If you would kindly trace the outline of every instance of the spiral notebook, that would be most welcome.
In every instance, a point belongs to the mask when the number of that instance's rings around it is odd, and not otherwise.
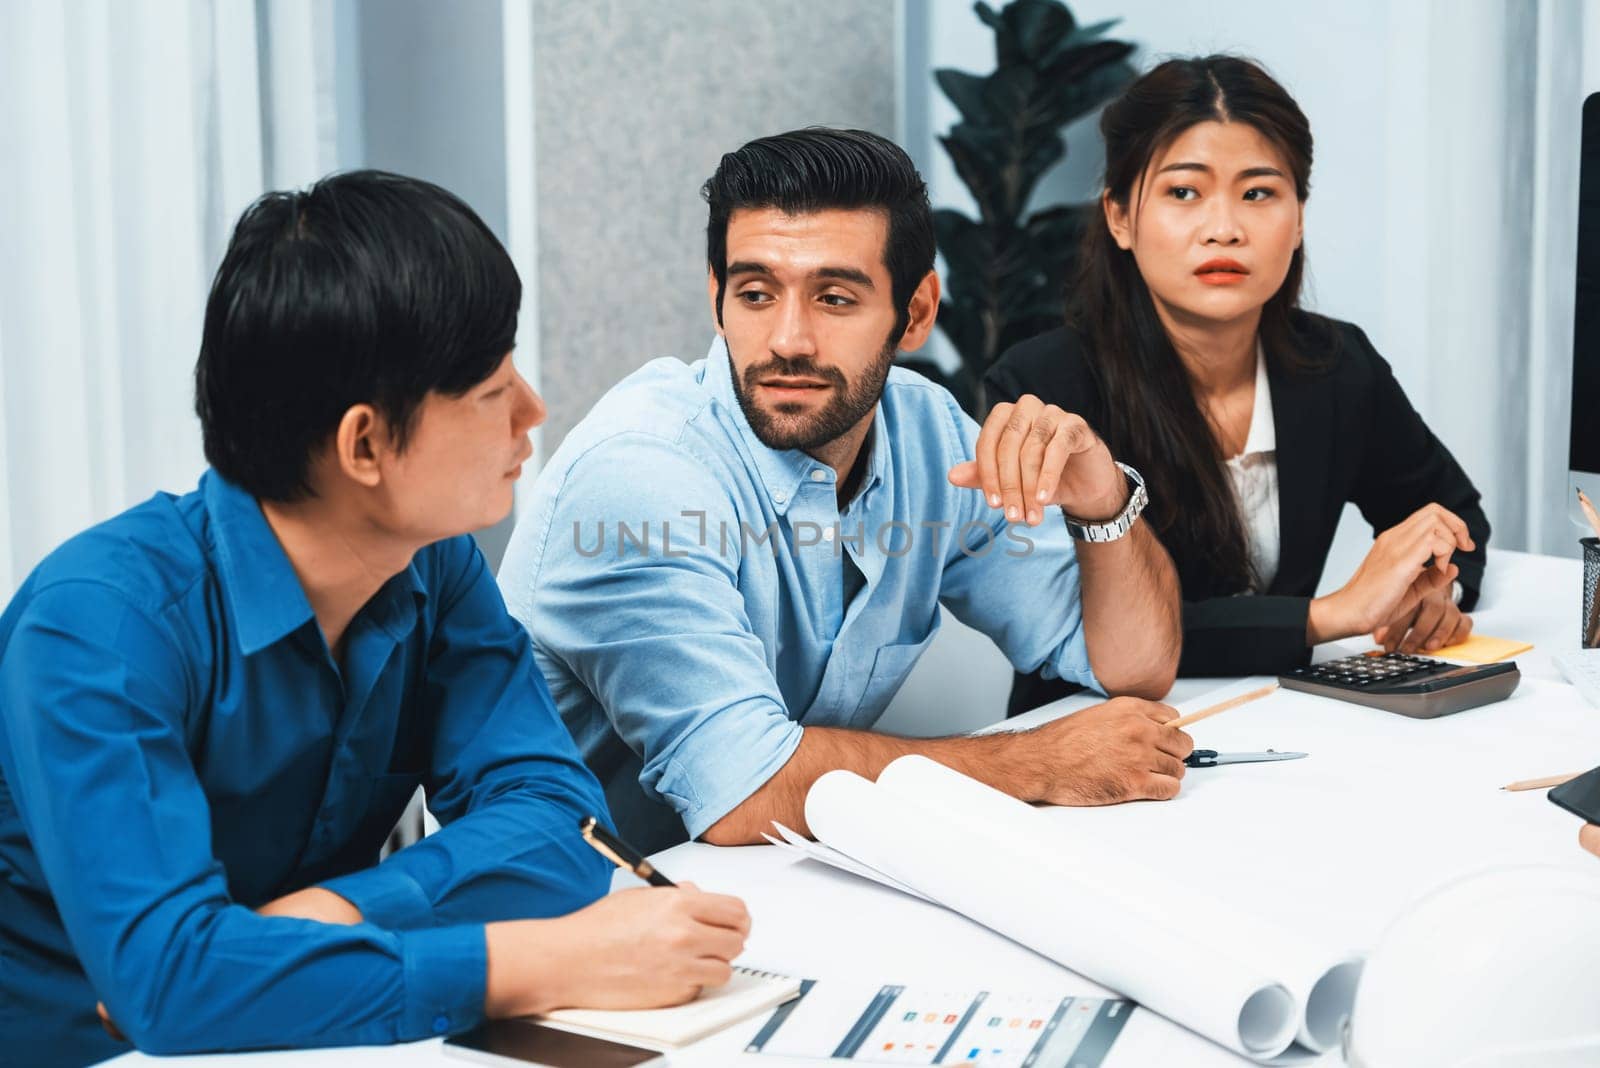
[[[707,991],[695,1000],[679,1006],[649,1010],[604,1010],[570,1009],[556,1011],[540,1018],[546,1023],[567,1030],[608,1039],[661,1048],[681,1047],[791,1000],[801,992],[801,979],[735,966],[731,980],[722,987]]]

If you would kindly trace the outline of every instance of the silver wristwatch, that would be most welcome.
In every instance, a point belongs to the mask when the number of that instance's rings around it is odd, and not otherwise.
[[[1121,512],[1111,519],[1103,522],[1090,522],[1076,518],[1063,512],[1069,533],[1076,540],[1093,543],[1105,543],[1115,541],[1126,535],[1149,501],[1144,481],[1135,468],[1116,461],[1116,465],[1125,475],[1129,484],[1129,498]]]

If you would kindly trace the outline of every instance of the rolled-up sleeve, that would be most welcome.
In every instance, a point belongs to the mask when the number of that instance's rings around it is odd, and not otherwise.
[[[124,1032],[147,1052],[168,1053],[294,1046],[386,1043],[460,1030],[481,1020],[487,956],[482,925],[468,924],[398,933],[367,923],[343,927],[287,917],[262,917],[231,899],[224,870],[212,851],[210,808],[185,745],[185,710],[195,698],[185,661],[159,619],[100,583],[72,582],[41,590],[18,620],[0,665],[0,767],[73,947],[96,992]]]
[[[989,635],[1018,672],[1036,672],[1104,692],[1092,671],[1085,638],[1076,553],[1059,510],[1049,509],[1039,527],[1009,524],[1001,510],[988,508],[979,490],[954,489],[958,521],[943,575],[941,602],[965,623]],[[946,456],[950,465],[975,457],[979,426],[951,401],[945,433]]]
[[[442,823],[442,830],[389,857],[384,863],[323,884],[353,903],[369,921],[400,928],[567,914],[601,897],[610,885],[610,867],[577,833],[578,820],[590,814],[608,820],[604,796],[559,718],[535,662],[527,633],[509,614],[480,552],[468,537],[431,547],[428,580],[440,607],[428,654],[424,699],[433,732],[426,788],[429,807]]]
[[[576,460],[553,499],[532,573],[527,624],[543,655],[561,661],[603,708],[617,734],[641,759],[640,785],[647,797],[667,804],[681,816],[690,838],[697,837],[748,797],[786,763],[799,743],[803,728],[790,718],[763,645],[753,630],[737,582],[741,554],[739,517],[727,491],[702,461],[667,439],[632,432],[611,438]],[[617,471],[647,472],[634,482],[616,476]],[[634,540],[618,538],[618,523],[626,524]]]

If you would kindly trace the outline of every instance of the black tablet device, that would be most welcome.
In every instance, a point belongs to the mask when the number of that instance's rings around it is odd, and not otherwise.
[[[666,1061],[661,1052],[549,1027],[535,1020],[514,1018],[489,1021],[475,1029],[445,1040],[444,1048],[448,1053],[494,1064],[529,1064],[555,1068],[637,1068],[648,1065],[664,1065]]]
[[[1547,796],[1550,801],[1590,823],[1600,823],[1600,766],[1578,776],[1550,790]]]

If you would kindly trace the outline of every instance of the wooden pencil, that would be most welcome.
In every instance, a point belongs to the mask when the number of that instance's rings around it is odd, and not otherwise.
[[[1578,776],[1582,772],[1519,781],[1500,787],[1504,791],[1521,791],[1551,788],[1562,784]]]
[[[1183,728],[1204,719],[1267,696],[1278,690],[1278,683],[1274,682],[1257,689],[1231,698],[1171,722],[1169,726]]]
[[[1581,510],[1596,536],[1600,538],[1600,514],[1580,487],[1577,492]]]

